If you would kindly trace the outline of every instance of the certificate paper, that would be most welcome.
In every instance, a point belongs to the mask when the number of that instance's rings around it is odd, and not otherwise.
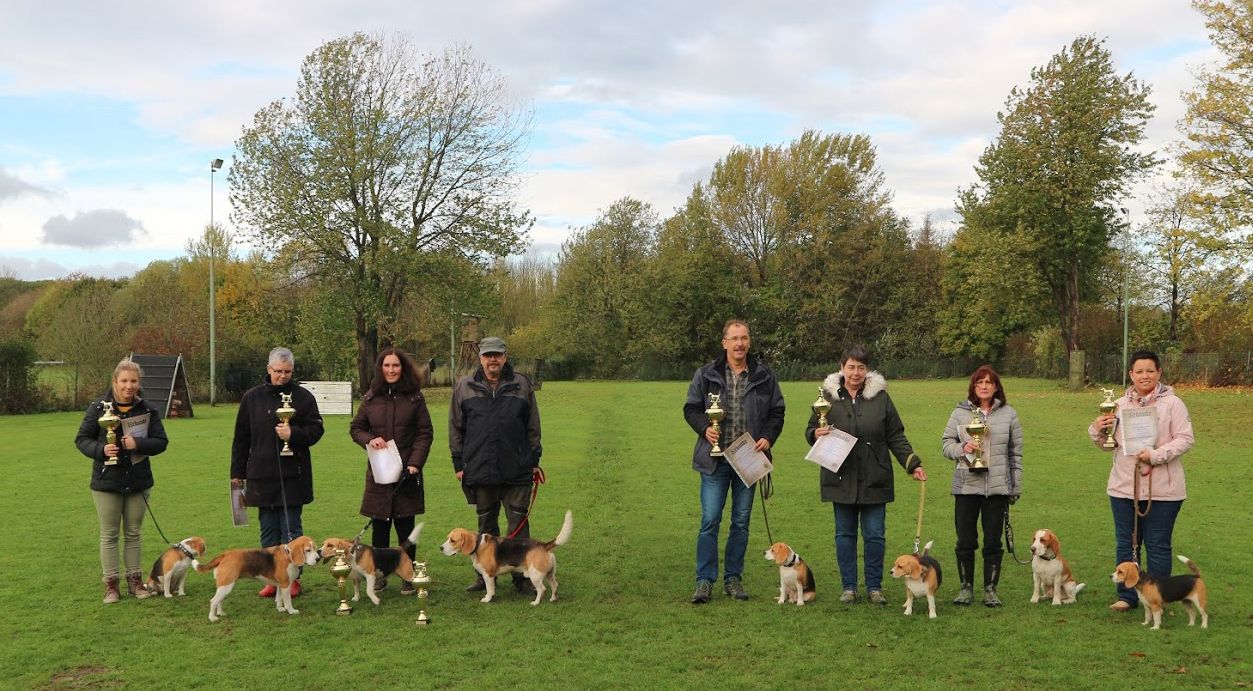
[[[857,442],[857,438],[835,427],[828,427],[829,431],[827,435],[819,437],[804,458],[813,462],[833,472],[838,472],[847,457]]]
[[[242,486],[237,487],[231,482],[230,490],[232,525],[236,527],[246,526],[248,523],[248,514],[246,509],[245,494],[245,488]]]
[[[395,440],[389,440],[383,449],[377,449],[367,446],[367,454],[375,482],[379,484],[391,484],[397,482],[400,478],[402,462]]]
[[[119,438],[126,436],[131,436],[134,438],[146,438],[150,419],[150,414],[146,413],[142,415],[126,418],[121,421]],[[136,452],[131,454],[130,460],[133,465],[149,459],[147,455],[141,454]]]
[[[1119,408],[1120,424],[1123,437],[1123,454],[1134,456],[1142,450],[1153,450],[1156,446],[1158,436],[1157,425],[1157,418],[1155,406],[1149,406],[1140,408]]]
[[[755,450],[755,440],[747,433],[745,433],[730,443],[724,451],[724,457],[732,467],[745,485],[751,488],[753,484],[774,470],[771,461],[761,452]]]

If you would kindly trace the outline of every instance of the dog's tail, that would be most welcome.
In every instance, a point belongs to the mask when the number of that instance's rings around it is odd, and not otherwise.
[[[554,540],[544,544],[544,548],[551,551],[555,546],[565,545],[569,540],[572,532],[573,525],[572,511],[567,510],[565,514],[563,525],[559,533]]]
[[[203,564],[197,560],[193,559],[192,565],[197,572],[204,573],[212,571],[221,561],[225,554],[225,553],[218,555],[207,563]]]
[[[1184,563],[1197,578],[1201,578],[1201,575],[1197,566],[1191,559],[1183,555],[1177,555],[1177,558]]]
[[[923,548],[922,556],[929,556],[929,553],[934,541],[932,540],[926,543]]]
[[[402,542],[399,547],[403,551],[407,551],[410,546],[416,547],[421,532],[424,526],[424,522],[418,522],[409,535]]]

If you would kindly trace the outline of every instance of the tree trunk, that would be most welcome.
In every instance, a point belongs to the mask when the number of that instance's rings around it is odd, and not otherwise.
[[[357,314],[355,320],[357,347],[358,356],[357,361],[360,392],[366,391],[372,382],[378,350],[378,334],[377,327],[367,325],[364,315]]]

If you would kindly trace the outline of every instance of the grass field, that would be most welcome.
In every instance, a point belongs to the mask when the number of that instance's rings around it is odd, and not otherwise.
[[[0,492],[0,508],[6,524],[0,556],[0,685],[15,688],[203,687],[380,688],[486,688],[528,685],[568,688],[951,687],[991,688],[1238,687],[1252,684],[1253,568],[1243,549],[1250,544],[1249,422],[1253,419],[1253,397],[1243,390],[1183,390],[1199,442],[1186,459],[1189,495],[1175,532],[1175,548],[1198,562],[1210,588],[1210,629],[1188,628],[1181,606],[1171,606],[1160,632],[1140,627],[1141,613],[1111,614],[1112,528],[1104,487],[1109,462],[1085,437],[1100,395],[1064,393],[1053,381],[1007,380],[1007,391],[1026,428],[1025,493],[1012,514],[1021,557],[1035,528],[1054,527],[1078,576],[1089,584],[1075,606],[1030,605],[1030,568],[1005,561],[1000,610],[954,607],[951,464],[939,456],[939,436],[965,381],[892,382],[890,387],[910,437],[929,471],[924,528],[949,576],[942,589],[938,620],[901,616],[901,583],[886,582],[889,606],[839,605],[831,506],[818,501],[817,467],[805,461],[803,433],[816,383],[787,383],[788,420],[775,452],[775,495],[768,507],[772,532],[804,555],[818,576],[818,601],[803,608],[776,605],[777,569],[759,557],[767,542],[760,507],[755,507],[745,581],[753,599],[736,603],[720,595],[704,607],[691,606],[699,478],[689,467],[693,434],[680,417],[686,383],[547,383],[540,393],[547,475],[533,518],[534,536],[551,538],[566,507],[574,511],[574,539],[558,551],[561,600],[534,608],[510,590],[487,606],[461,590],[473,575],[466,559],[439,556],[436,546],[451,527],[474,525],[474,514],[454,482],[446,446],[446,392],[431,394],[437,441],[428,466],[426,530],[419,552],[431,563],[430,628],[416,627],[417,602],[388,589],[379,608],[362,599],[351,618],[332,614],[339,599],[326,565],[305,570],[299,616],[280,615],[245,582],[228,597],[222,622],[207,622],[211,576],[191,574],[185,598],[100,604],[97,521],[88,489],[89,464],[72,446],[80,414],[0,417],[7,480]],[[257,544],[257,527],[231,528],[227,503],[229,448],[235,407],[199,405],[194,419],[169,420],[170,450],[153,461],[157,482],[150,503],[169,538],[204,535],[211,551]],[[314,453],[316,502],[305,508],[305,531],[315,538],[356,535],[365,456],[347,437],[348,417],[334,415]],[[919,485],[897,472],[897,502],[888,509],[888,560],[911,549]],[[149,520],[145,522],[144,570],[165,546]]]

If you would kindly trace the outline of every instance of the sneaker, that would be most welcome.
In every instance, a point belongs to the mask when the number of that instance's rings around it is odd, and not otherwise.
[[[961,584],[958,595],[953,599],[953,604],[960,605],[970,605],[973,600],[973,587],[969,584]]]
[[[855,602],[857,598],[857,594],[855,590],[844,590],[840,596],[839,601],[844,604],[850,604]]]
[[[476,580],[464,589],[467,592],[481,592],[486,590],[485,582],[481,574],[476,576]]]
[[[1134,606],[1130,603],[1124,600],[1119,599],[1109,606],[1109,609],[1116,612],[1126,612],[1134,609]]]
[[[880,590],[872,590],[868,592],[868,600],[871,604],[878,605],[885,605],[889,602]]]
[[[374,586],[374,592],[381,592],[387,588],[388,582],[386,577],[383,577],[376,580]]]
[[[290,588],[290,596],[293,598],[297,597],[301,594],[302,590],[301,584],[299,580],[292,580]]]
[[[1002,603],[997,594],[995,585],[985,586],[984,598],[983,599],[985,606],[990,607],[1001,607]]]
[[[266,584],[258,593],[259,596],[265,598],[271,598],[275,597],[277,590],[276,586],[272,584]]]
[[[724,583],[724,593],[729,596],[737,600],[745,600],[749,599],[749,595],[744,589],[740,579],[736,578],[728,578]]]
[[[530,596],[535,596],[537,593],[535,586],[529,579],[516,579],[513,583],[515,588],[519,593]]]
[[[416,594],[416,587],[409,581],[402,580],[399,591],[401,596],[410,596]]]
[[[119,602],[120,598],[119,580],[116,576],[105,580],[106,590],[103,599],[103,604],[111,604]]]
[[[712,589],[712,583],[704,580],[697,581],[696,589],[690,601],[694,604],[704,604],[710,601]]]

